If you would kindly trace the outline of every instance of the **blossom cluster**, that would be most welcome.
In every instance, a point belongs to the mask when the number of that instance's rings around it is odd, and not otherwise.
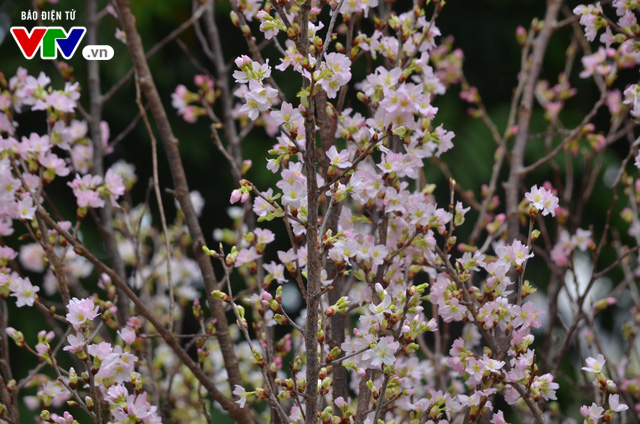
[[[604,343],[599,318],[627,308],[619,342],[635,355],[640,317],[635,280],[639,275],[637,248],[624,245],[631,239],[640,244],[640,191],[638,141],[630,143],[628,155],[615,170],[602,172],[617,201],[619,186],[630,202],[620,215],[628,233],[616,232],[612,205],[603,223],[584,223],[585,200],[575,198],[574,166],[584,172],[579,192],[588,200],[606,163],[604,153],[618,139],[632,138],[640,107],[639,86],[614,87],[619,71],[639,65],[637,1],[614,0],[615,22],[601,3],[578,6],[566,22],[538,22],[516,31],[524,66],[503,135],[463,71],[463,55],[435,24],[445,2],[417,2],[409,11],[389,10],[401,6],[375,0],[278,2],[231,1],[230,18],[249,49],[226,64],[212,5],[205,2],[193,14],[208,24],[195,30],[216,71],[195,74],[192,90],[179,83],[170,102],[183,121],[210,120],[211,137],[238,179],[230,195],[229,226],[203,236],[198,219],[208,219],[202,194],[189,190],[175,138],[161,104],[155,103],[139,60],[145,55],[130,34],[133,20],[126,2],[118,1],[119,36],[133,53],[138,85],[154,113],[176,185],[171,202],[164,202],[155,167],[148,193],[156,194],[157,220],[148,197],[136,205],[132,190],[138,179],[133,164],[104,158],[115,153],[108,124],[82,110],[80,86],[67,64],[58,66],[67,82],[57,90],[46,75],[32,76],[22,68],[8,81],[0,74],[0,335],[3,359],[0,365],[0,422],[19,422],[20,401],[44,422],[72,424],[87,419],[102,423],[210,422],[215,408],[244,424],[259,422],[380,424],[385,423],[548,422],[593,424],[639,417],[640,375],[633,355],[612,367],[616,353]],[[476,192],[460,187],[446,161],[455,142],[465,143],[464,129],[456,135],[438,113],[441,96],[458,87],[472,117],[483,119],[497,143],[490,180]],[[539,79],[544,47],[554,29],[579,22],[585,31],[566,53],[571,62],[582,45],[580,78],[592,78],[602,97],[575,128],[565,121],[564,111],[576,96],[569,64],[555,82]],[[244,159],[242,141],[258,127],[267,134],[263,162],[274,183],[250,170],[254,162]],[[19,360],[6,347],[7,338],[39,364],[14,379],[8,364]],[[22,132],[16,117],[27,110],[46,114],[46,132]],[[19,318],[24,310],[42,314],[43,327],[33,336]],[[528,167],[527,141],[544,139],[545,151]],[[536,100],[547,130],[534,134],[529,121]],[[55,189],[76,212],[65,217],[49,194]],[[91,248],[86,233],[100,231],[106,252]],[[564,389],[573,385],[587,400],[568,399]],[[601,109],[611,119],[606,131],[595,117]],[[620,283],[605,279],[619,267],[626,277]],[[532,171],[549,168],[553,184]],[[601,33],[595,54],[586,47]],[[499,184],[507,160],[509,180]],[[291,74],[300,85],[289,93]],[[618,258],[606,263],[605,248]],[[447,179],[431,177],[437,167]]]
[[[0,290],[2,297],[14,299],[16,307],[40,310],[66,324],[69,331],[56,334],[52,331],[41,331],[35,344],[19,330],[4,323],[3,335],[13,339],[18,347],[32,354],[61,376],[57,380],[42,372],[33,372],[21,385],[38,388],[36,396],[24,396],[25,405],[38,412],[44,422],[76,423],[73,411],[57,412],[63,404],[69,403],[81,408],[97,422],[96,413],[111,423],[133,422],[160,423],[162,419],[145,388],[149,367],[141,359],[144,355],[140,336],[145,329],[143,320],[133,315],[126,323],[118,323],[115,288],[108,274],[102,274],[99,284],[107,294],[102,300],[82,289],[83,296],[71,297],[70,287],[80,288],[95,271],[93,265],[69,244],[70,238],[80,235],[80,224],[90,212],[107,204],[119,211],[113,222],[118,249],[126,263],[137,267],[142,272],[131,277],[132,286],[156,280],[159,292],[168,291],[170,285],[175,288],[175,295],[182,302],[198,298],[200,275],[193,259],[180,254],[178,247],[171,260],[174,269],[168,283],[167,274],[156,270],[167,263],[167,250],[139,252],[137,243],[150,237],[160,238],[144,208],[131,208],[128,204],[120,205],[125,195],[138,180],[133,166],[121,160],[112,164],[103,175],[92,174],[94,145],[89,138],[87,121],[76,119],[74,111],[80,95],[78,84],[67,83],[64,90],[56,90],[48,84],[52,81],[42,73],[37,79],[20,67],[15,77],[3,82],[1,117],[9,123],[0,130],[0,217],[2,236],[9,237],[20,231],[19,226],[26,226],[28,242],[20,245],[18,250],[3,244],[0,248]],[[61,220],[48,221],[51,199],[46,196],[46,189],[59,180],[66,180],[65,188],[77,209],[76,222]],[[47,134],[32,133],[21,135],[13,118],[26,110],[45,110],[50,125]],[[105,152],[110,153],[108,124],[101,122],[99,140]],[[50,297],[62,294],[66,314],[59,315]],[[183,235],[183,216],[178,216],[172,230],[175,239]],[[74,365],[66,368],[58,361],[59,351],[76,359]],[[154,300],[159,308],[170,309],[161,295]],[[117,339],[102,330],[104,325],[117,329]],[[194,191],[193,200],[198,201],[199,193]],[[17,264],[30,275],[19,271]],[[5,404],[3,415],[9,410]]]

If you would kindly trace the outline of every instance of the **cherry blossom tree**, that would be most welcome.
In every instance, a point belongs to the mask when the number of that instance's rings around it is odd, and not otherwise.
[[[88,81],[81,87],[68,63],[56,63],[65,83],[58,87],[45,73],[30,75],[24,68],[0,77],[0,419],[13,424],[26,420],[25,406],[40,422],[60,423],[261,422],[284,423],[567,423],[640,422],[640,389],[638,255],[640,248],[638,123],[640,104],[637,70],[640,59],[639,2],[628,0],[579,5],[572,10],[561,0],[547,0],[544,15],[517,29],[513,42],[520,44],[522,58],[506,124],[497,123],[465,76],[464,53],[437,27],[440,13],[455,13],[456,2],[418,0],[407,4],[375,0],[303,1],[193,0],[190,18],[146,52],[129,1],[87,1],[88,42],[95,45],[101,20],[111,19],[119,26],[115,36],[126,43],[132,67],[119,83],[102,93],[99,62],[87,61]],[[455,144],[455,129],[440,121],[438,99],[452,90],[487,127],[494,142],[491,177],[473,187],[461,187],[454,176],[465,171],[465,163],[448,166],[444,160]],[[210,123],[210,135],[236,184],[228,199],[207,199],[191,188],[173,128],[178,121]],[[160,97],[147,59],[170,42],[178,43],[195,68],[193,81],[182,81],[168,100]],[[143,200],[132,195],[139,176],[126,158],[113,158],[113,149],[140,121],[146,127],[154,173]],[[115,94],[133,79],[138,116],[115,138],[103,116]],[[565,68],[554,80],[543,79],[544,60],[552,38],[568,35]],[[201,224],[204,201],[227,207],[233,225],[205,236]],[[578,92],[571,84],[591,84],[599,96],[582,117],[566,117]],[[603,215],[587,226],[595,186],[603,177],[613,198]],[[26,111],[44,111],[46,132],[25,132],[16,119]],[[266,134],[261,163],[247,159],[245,141],[253,134]],[[226,56],[219,22],[231,19],[239,54]],[[179,37],[192,30],[208,63],[202,64]],[[84,232],[99,230],[107,254],[102,257],[84,241]],[[35,334],[19,316],[18,307],[41,315],[42,328]],[[62,213],[51,193],[63,191],[74,201],[75,216]],[[160,186],[160,142],[173,181],[170,187]],[[274,174],[274,186],[251,177],[258,166]],[[425,169],[444,174],[447,185],[430,182]],[[27,371],[16,366],[24,355],[38,359]],[[536,132],[535,114],[543,116],[545,131]],[[620,161],[607,165],[613,151],[623,153]],[[286,300],[299,295],[301,306]],[[613,331],[602,330],[613,320]]]

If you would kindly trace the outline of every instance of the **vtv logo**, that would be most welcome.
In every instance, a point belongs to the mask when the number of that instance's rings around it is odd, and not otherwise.
[[[86,32],[86,27],[72,27],[68,34],[62,27],[49,27],[35,26],[30,34],[25,27],[11,27],[11,32],[25,58],[32,59],[35,55],[36,51],[40,48],[40,55],[42,59],[56,59],[58,49],[62,55],[67,60],[71,58],[77,49]]]

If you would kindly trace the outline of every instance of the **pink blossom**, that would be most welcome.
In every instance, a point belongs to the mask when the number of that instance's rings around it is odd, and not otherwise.
[[[557,400],[556,394],[556,390],[560,387],[559,384],[553,381],[553,376],[548,373],[541,376],[536,376],[533,383],[531,384],[531,388],[533,392],[539,394],[543,399],[548,400]]]
[[[157,413],[157,407],[150,404],[147,399],[147,393],[143,392],[137,395],[133,394],[130,395],[124,385],[118,384],[110,387],[106,399],[111,405],[111,412],[114,419],[118,422],[139,422],[147,424],[161,424],[162,421]]]
[[[541,324],[537,316],[545,312],[543,310],[539,310],[532,302],[527,302],[521,307],[517,305],[513,305],[511,310],[514,317],[512,321],[512,327],[517,328],[521,327],[527,328],[531,327],[538,328],[542,325]]]
[[[377,342],[374,348],[375,356],[372,357],[371,363],[373,367],[379,367],[383,364],[389,366],[394,365],[396,360],[395,354],[399,347],[399,343],[391,336],[386,336]]]
[[[55,91],[45,96],[46,104],[59,111],[67,113],[73,113],[76,106],[76,102],[66,95],[59,91]],[[35,106],[33,109],[35,110]]]
[[[533,206],[539,211],[541,211],[543,216],[550,214],[555,217],[555,210],[559,205],[559,201],[557,197],[550,191],[545,188],[541,187],[538,189],[537,185],[534,185],[529,192],[525,193],[525,198],[530,201]]]
[[[122,30],[120,28],[116,28],[114,36],[115,38],[125,44],[126,44],[126,33]]]
[[[254,233],[256,237],[256,243],[261,244],[268,244],[274,241],[275,239],[275,234],[271,231],[267,229],[257,228],[254,232]]]
[[[241,69],[234,71],[233,76],[237,83],[249,83],[250,80],[261,81],[271,76],[271,69],[268,63],[268,58],[264,64],[260,64],[259,62],[253,61],[246,55],[243,55],[235,59],[235,64]]]
[[[20,251],[19,260],[22,266],[26,269],[33,272],[40,272],[44,271],[46,265],[45,258],[45,253],[43,249],[39,243],[30,243],[21,246]]]
[[[233,391],[233,394],[238,398],[234,401],[241,407],[239,408],[244,408],[246,403],[247,397],[247,393],[243,386],[237,385],[236,385]]]
[[[242,203],[247,202],[245,201],[249,199],[249,194],[238,189],[234,189],[236,190],[233,190],[230,199],[230,203],[233,204],[239,201]]]
[[[580,16],[580,24],[585,27],[585,34],[588,41],[592,41],[594,40],[598,30],[602,24],[600,23],[602,18],[598,18],[603,12],[599,2],[594,5],[580,5],[574,8],[573,13],[576,15]]]
[[[607,362],[602,354],[598,354],[597,358],[589,357],[586,360],[587,367],[582,367],[582,370],[595,373],[599,373],[602,372],[604,364]]]
[[[87,347],[87,352],[92,356],[104,361],[112,354],[113,348],[111,344],[107,342],[101,342],[97,344],[92,344]]]
[[[472,386],[478,385],[482,382],[482,378],[485,370],[485,366],[482,360],[472,357],[468,357],[466,363],[465,371],[469,376],[467,380],[467,383]]]
[[[101,121],[100,124],[100,133],[101,143],[104,149],[105,154],[109,154],[113,151],[113,147],[108,144],[110,136],[110,131],[109,124],[105,121]]]
[[[99,187],[102,182],[102,178],[99,176],[86,175],[80,178],[80,175],[76,175],[75,179],[67,184],[72,188],[77,200],[77,203],[80,208],[85,208],[89,207],[98,208],[104,206],[104,201],[101,197],[98,190]]]
[[[171,95],[172,102],[172,106],[177,110],[179,114],[183,114],[190,100],[190,93],[187,89],[185,85],[180,84],[176,87],[175,91]]]
[[[592,241],[592,233],[590,230],[586,230],[579,228],[576,230],[576,234],[571,238],[571,243],[577,248],[583,251],[587,249],[589,245]]]
[[[83,299],[79,299],[74,297],[67,305],[68,312],[66,316],[67,321],[74,326],[75,330],[79,330],[84,326],[99,315],[99,308],[95,306],[93,300],[89,298]]]
[[[609,397],[609,405],[610,409],[616,412],[621,412],[629,409],[628,405],[619,403],[619,395],[617,394],[610,394]]]
[[[66,166],[66,162],[53,153],[48,153],[44,155],[40,155],[38,160],[41,165],[49,170],[51,170],[55,175],[63,177],[68,175],[70,172],[69,168]]]
[[[494,413],[490,422],[492,424],[508,424],[505,419],[503,413],[503,411],[498,411]]]
[[[74,144],[71,150],[71,156],[73,167],[81,174],[85,174],[88,172],[93,160],[93,146],[90,144],[86,145],[78,144]]]
[[[281,264],[277,264],[273,261],[268,264],[263,264],[263,267],[271,277],[273,277],[279,284],[284,284],[287,280],[284,275],[284,266]]]
[[[485,354],[482,358],[482,361],[484,365],[486,370],[492,373],[498,373],[498,375],[501,371],[500,370],[504,367],[505,363],[504,361],[500,361],[489,357]]]
[[[84,335],[81,333],[76,334],[78,335],[70,334],[67,338],[69,345],[65,346],[63,350],[74,354],[82,351],[86,342]]]
[[[327,93],[327,97],[331,98],[335,98],[339,89],[351,80],[351,74],[350,70],[351,62],[349,58],[343,54],[339,53],[325,53],[325,60],[320,66],[318,76],[320,79],[322,87]]]
[[[588,407],[584,405],[580,408],[580,412],[585,419],[585,423],[598,423],[603,416],[604,412],[604,408],[600,407],[596,403],[592,403],[592,405]]]
[[[18,254],[15,250],[8,246],[0,246],[0,266],[6,266],[9,260],[10,261],[14,259],[18,256]]]
[[[185,107],[182,113],[182,117],[186,122],[191,123],[195,123],[203,110],[202,109],[192,105],[190,105]]]
[[[256,120],[261,112],[269,110],[277,95],[277,90],[265,85],[258,81],[253,79],[249,81],[249,91],[244,96],[246,103],[241,107],[240,112],[247,115],[252,120]]]
[[[118,383],[130,381],[130,374],[134,371],[135,363],[138,359],[136,356],[128,352],[123,352],[121,346],[115,346],[111,353],[107,354],[105,358],[102,358],[102,365],[95,377],[102,379],[108,379],[113,378]]]
[[[49,151],[52,147],[50,143],[49,137],[47,135],[41,136],[36,133],[31,133],[29,138],[23,136],[17,148],[18,152],[21,156],[27,157],[31,156],[36,157]]]
[[[452,299],[444,301],[440,308],[439,312],[441,316],[445,322],[457,321],[461,321],[467,314],[467,307],[461,304],[457,298],[452,298]]]
[[[275,210],[273,206],[268,202],[261,197],[256,196],[253,204],[253,209],[254,213],[258,216],[266,216],[266,214]],[[273,189],[269,188],[266,192],[263,193],[266,198],[269,199],[273,196]],[[231,203],[234,203],[241,199],[238,197],[234,202],[234,196],[232,192]]]
[[[256,16],[261,22],[260,27],[260,31],[264,33],[265,39],[271,39],[278,34],[280,29],[285,29],[284,24],[278,19],[274,19],[269,13],[264,10],[259,10]]]
[[[235,266],[237,267],[254,261],[261,257],[261,255],[257,253],[255,246],[253,246],[248,249],[241,249],[238,253],[237,257],[235,260]]]
[[[347,168],[351,166],[351,162],[349,160],[349,153],[347,150],[343,150],[339,154],[335,145],[330,147],[330,149],[325,153],[330,160],[332,165],[342,169]]]
[[[290,132],[293,128],[297,127],[298,123],[302,118],[298,108],[294,108],[293,105],[287,102],[283,102],[280,111],[275,110],[270,113],[271,116],[275,121],[277,125],[283,125],[286,130]]]
[[[34,218],[37,207],[38,206],[34,205],[33,198],[28,195],[18,201],[18,217],[21,219],[31,220]]]
[[[24,278],[19,277],[15,276],[12,280],[10,287],[11,292],[11,296],[16,297],[16,307],[29,306],[33,306],[38,292],[40,288],[32,285],[28,277]]]
[[[34,97],[41,96],[51,81],[50,78],[45,75],[42,71],[37,78],[30,76],[26,76],[26,80],[24,82],[24,88],[27,98],[31,98],[29,105],[34,103],[35,101]]]
[[[623,104],[633,105],[632,106],[631,114],[636,118],[640,117],[640,86],[636,84],[631,84],[624,92],[624,98]]]
[[[125,189],[124,182],[121,176],[110,168],[106,173],[104,183],[109,195],[112,206],[119,208],[119,206],[116,200],[125,193]]]
[[[287,205],[292,208],[299,208],[302,206],[306,206],[307,199],[306,192],[306,186],[296,180],[293,184],[286,183],[282,189],[283,193],[282,200],[283,205]]]
[[[136,334],[135,330],[130,327],[127,326],[118,331],[118,334],[125,343],[125,344],[130,345],[134,342],[136,338]]]

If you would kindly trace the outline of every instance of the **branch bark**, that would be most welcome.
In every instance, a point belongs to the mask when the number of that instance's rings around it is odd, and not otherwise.
[[[178,146],[179,142],[173,132],[147,62],[145,56],[141,38],[135,26],[135,19],[130,7],[130,0],[117,0],[117,5],[130,52],[141,90],[148,103],[165,150],[173,180],[175,195],[185,216],[185,221],[192,239],[192,248],[202,274],[209,308],[216,322],[216,333],[229,378],[229,384],[232,389],[236,385],[242,385],[238,361],[233,343],[228,330],[228,322],[221,302],[213,297],[211,293],[217,286],[217,281],[212,264],[208,256],[203,252],[202,248],[206,243],[195,211],[190,198],[189,189]],[[249,410],[240,410],[237,414],[237,421],[249,424],[252,420]]]
[[[104,177],[104,168],[103,164],[104,154],[100,124],[102,117],[104,100],[101,91],[99,62],[91,60],[88,63],[88,79],[90,99],[89,122],[90,132],[93,149],[92,174]],[[106,200],[105,205],[100,211],[102,234],[106,250],[111,264],[121,279],[125,280],[125,268],[124,263],[120,255],[114,238],[112,218],[112,209],[110,201]],[[87,0],[87,37],[89,45],[98,45],[97,36],[99,25],[97,0]],[[125,295],[118,289],[117,314],[120,325],[125,325],[129,315],[129,304]]]
[[[556,26],[556,22],[563,0],[548,0],[543,27],[534,42],[531,63],[528,71],[522,77],[527,79],[524,85],[523,95],[519,109],[518,130],[510,160],[510,174],[505,188],[506,192],[506,206],[508,229],[508,241],[514,240],[519,234],[519,225],[518,206],[520,199],[520,186],[523,176],[521,171],[523,167],[525,154],[535,97],[535,87],[541,72],[545,53],[551,36]]]
[[[117,273],[89,252],[84,245],[57,224],[42,207],[38,206],[37,214],[49,227],[54,229],[72,245],[75,252],[90,261],[99,271],[107,274],[115,285],[133,302],[138,313],[148,321],[179,358],[184,365],[190,370],[214,400],[218,402],[238,423],[249,424],[253,423],[248,409],[241,408],[232,400],[222,394],[212,381],[182,347],[178,338],[173,335],[153,314],[146,305],[125,282],[118,277]]]
[[[334,143],[337,124],[336,114],[332,116],[327,113],[327,99],[326,92],[320,89],[316,97],[319,132],[322,149],[319,161],[326,181],[330,180],[329,172],[330,162],[325,154]],[[337,313],[329,318],[328,344],[330,349],[334,347],[340,347],[345,340],[345,331],[347,319],[346,313]],[[333,383],[332,397],[334,401],[340,397],[346,400],[348,396],[348,380],[347,369],[340,363],[335,363],[333,369]],[[337,269],[333,261],[328,260],[324,265],[328,278],[333,278],[332,288],[328,293],[329,304],[335,304],[343,294],[344,276],[337,274]],[[327,198],[323,222],[319,235],[320,239],[328,229],[335,235],[338,229],[338,222],[342,207],[340,203],[331,208],[332,203]],[[342,417],[342,411],[334,404],[334,415]],[[333,12],[336,16],[339,8]]]

